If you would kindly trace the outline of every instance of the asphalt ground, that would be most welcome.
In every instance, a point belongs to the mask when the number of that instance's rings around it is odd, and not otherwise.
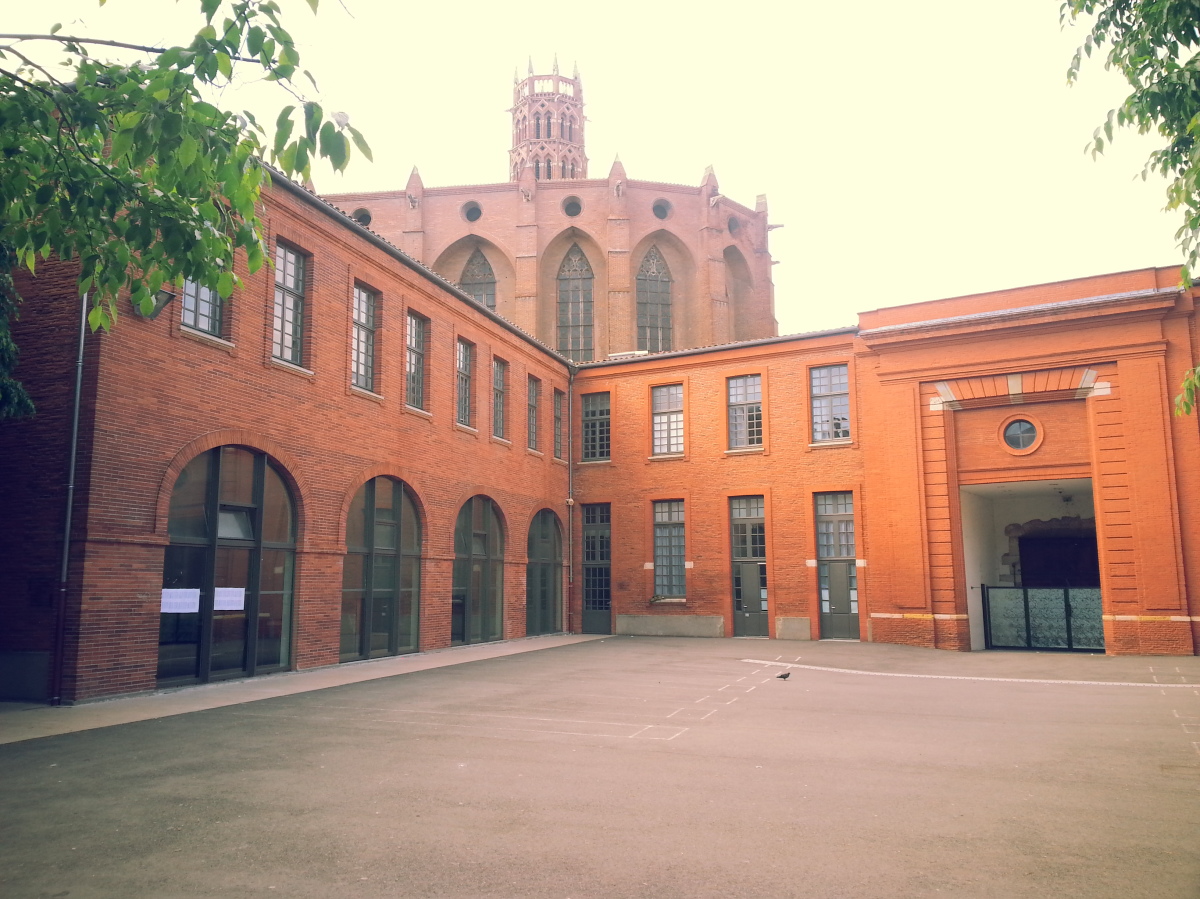
[[[459,654],[457,663],[193,711],[183,708],[211,687],[174,694],[180,712],[0,745],[0,897],[62,897],[614,897],[1004,897],[1195,899],[1200,896],[1200,658],[1103,657],[1028,653],[950,653],[874,644],[620,637],[584,642],[544,642],[545,649],[488,657]],[[22,715],[56,715],[146,701],[136,700],[0,715],[0,729]]]

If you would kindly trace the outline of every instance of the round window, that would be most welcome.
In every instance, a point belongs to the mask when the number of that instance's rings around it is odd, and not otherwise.
[[[1004,442],[1011,448],[1017,450],[1023,450],[1032,447],[1037,439],[1038,434],[1036,426],[1030,421],[1023,419],[1017,419],[1008,423],[1004,428],[1003,435]]]
[[[462,212],[467,221],[472,222],[478,221],[482,215],[482,209],[478,203],[473,201],[465,204],[462,208]]]
[[[563,212],[570,217],[575,217],[581,214],[582,208],[581,201],[576,197],[571,196],[565,199],[562,204]]]
[[[652,207],[652,211],[656,218],[663,220],[667,219],[671,211],[671,204],[665,200],[657,200]]]
[[[737,218],[730,216],[727,223],[728,230],[731,235],[735,235],[740,231],[741,225],[740,221]]]
[[[372,215],[368,209],[364,207],[360,207],[352,212],[351,218],[364,227],[370,226],[372,219]]]

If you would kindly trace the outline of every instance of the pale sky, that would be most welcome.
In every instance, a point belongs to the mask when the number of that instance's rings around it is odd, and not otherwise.
[[[300,44],[303,65],[316,75],[326,109],[346,111],[374,149],[374,165],[357,155],[346,174],[315,173],[318,192],[400,189],[416,164],[427,186],[505,181],[514,69],[548,72],[556,54],[565,75],[577,64],[584,82],[590,175],[603,178],[618,153],[630,178],[697,185],[707,164],[714,166],[723,194],[752,208],[759,193],[767,195],[771,221],[785,226],[770,233],[780,334],[851,325],[860,310],[1181,261],[1173,235],[1182,217],[1162,212],[1166,183],[1156,175],[1143,183],[1139,173],[1155,139],[1122,132],[1114,149],[1096,161],[1083,151],[1097,125],[1125,96],[1125,84],[1093,58],[1078,86],[1067,88],[1064,74],[1083,30],[1059,28],[1059,0],[1009,0],[999,5],[956,0],[868,0],[846,5],[804,0],[750,4],[609,1],[602,4],[507,4],[484,0],[429,4],[366,0],[323,0],[315,18],[303,0],[281,0],[288,26]],[[5,9],[2,31],[43,31],[60,21],[64,32],[184,44],[199,26],[198,0],[87,0],[49,0]],[[252,90],[225,93],[220,102],[231,108],[253,107],[270,123],[284,100]]]

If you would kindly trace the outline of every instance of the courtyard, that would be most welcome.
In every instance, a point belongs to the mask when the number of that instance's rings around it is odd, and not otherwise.
[[[951,653],[893,645],[741,639],[543,637],[63,708],[7,705],[0,717],[0,891],[13,899],[52,897],[606,897],[997,897],[1195,899],[1200,893],[1200,659],[1041,653]]]

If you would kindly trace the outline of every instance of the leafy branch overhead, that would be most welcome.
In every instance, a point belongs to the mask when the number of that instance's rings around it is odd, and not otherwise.
[[[149,312],[158,289],[187,279],[229,296],[236,284],[234,253],[244,250],[250,271],[258,270],[266,258],[255,207],[267,175],[259,160],[268,159],[288,176],[308,177],[313,160],[325,157],[339,172],[348,164],[353,147],[370,159],[369,147],[344,114],[327,115],[318,103],[305,99],[295,79],[301,74],[312,84],[274,0],[198,0],[202,25],[187,45],[158,47],[64,33],[58,24],[43,34],[0,34],[0,243],[8,245],[18,264],[36,273],[37,262],[53,255],[81,261],[79,289],[91,295],[91,328],[110,328],[117,317],[116,297],[127,290],[134,304]],[[289,97],[269,136],[249,112],[234,114],[205,99],[247,75],[276,83]],[[123,56],[117,61],[101,56],[115,51]],[[307,0],[315,13],[319,0]]]
[[[1068,68],[1068,83],[1078,78],[1084,59],[1107,48],[1105,66],[1123,74],[1133,91],[1096,131],[1090,147],[1094,155],[1102,152],[1112,142],[1116,128],[1131,127],[1142,133],[1158,132],[1166,145],[1152,152],[1142,173],[1144,178],[1155,172],[1168,178],[1166,210],[1181,210],[1184,221],[1175,235],[1184,254],[1183,283],[1190,286],[1194,274],[1200,271],[1200,52],[1200,0],[1066,0],[1059,9],[1063,24],[1074,24],[1082,17],[1088,17],[1092,27]],[[1187,373],[1180,396],[1175,399],[1178,412],[1191,413],[1200,387],[1200,368]]]

